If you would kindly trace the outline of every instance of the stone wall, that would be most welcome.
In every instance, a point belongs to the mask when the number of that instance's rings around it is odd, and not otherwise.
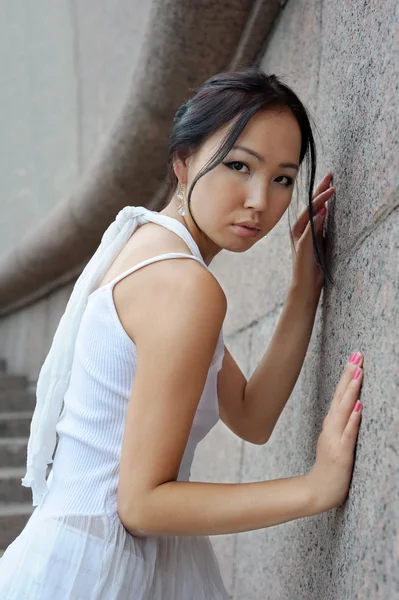
[[[348,501],[342,509],[264,530],[212,538],[231,597],[235,600],[394,600],[399,597],[399,567],[398,355],[398,242],[397,51],[394,44],[395,2],[291,0],[284,5],[265,50],[261,65],[268,72],[277,74],[298,93],[317,121],[318,182],[328,169],[333,172],[336,193],[329,205],[327,221],[328,259],[335,281],[333,288],[327,284],[320,302],[312,339],[300,378],[268,444],[260,448],[240,441],[220,422],[199,447],[191,478],[223,482],[240,482],[287,477],[307,471],[313,463],[317,438],[342,368],[352,350],[365,352],[365,376],[361,398],[364,404],[353,479]],[[110,3],[70,1],[55,7],[47,1],[45,11],[36,11],[32,2],[16,2],[7,7],[8,30],[1,39],[7,67],[3,89],[2,184],[3,189],[0,252],[18,241],[73,185],[116,116],[138,57],[150,3],[119,2],[117,16]],[[229,308],[225,326],[226,344],[247,376],[251,374],[271,338],[281,312],[290,281],[288,224],[285,217],[271,234],[245,255],[221,253],[211,266],[228,294]],[[1,320],[0,356],[6,353],[10,372],[27,374],[32,387],[70,293],[70,285],[33,306]]]
[[[267,445],[258,447],[238,440],[221,422],[198,449],[193,477],[210,481],[241,482],[288,477],[306,472],[313,464],[317,439],[339,377],[350,354],[358,349],[365,354],[362,399],[364,406],[349,497],[343,508],[259,531],[212,538],[231,597],[235,600],[393,600],[399,597],[399,463],[398,456],[399,412],[398,401],[399,245],[397,113],[397,57],[394,46],[395,3],[300,0],[287,3],[266,46],[261,65],[267,73],[276,73],[298,93],[316,119],[318,159],[317,182],[331,169],[336,190],[327,212],[328,260],[336,285],[324,287],[309,349],[300,378]],[[244,255],[222,253],[214,261],[214,270],[228,294],[229,308],[226,324],[226,344],[247,376],[253,372],[272,335],[280,315],[290,279],[291,268],[287,219],[283,220],[268,237]],[[211,478],[206,466],[211,462],[215,467]]]

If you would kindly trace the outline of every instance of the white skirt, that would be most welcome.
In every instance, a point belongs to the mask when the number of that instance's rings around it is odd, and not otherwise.
[[[44,515],[38,506],[34,512],[21,534],[9,546],[0,560],[0,600],[228,600],[229,596],[223,584],[215,554],[208,536],[157,536],[137,537],[130,534],[122,525],[116,512],[111,518],[107,515]]]

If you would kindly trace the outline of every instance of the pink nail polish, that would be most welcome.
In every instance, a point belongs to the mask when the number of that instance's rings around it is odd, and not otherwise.
[[[318,215],[322,216],[326,214],[327,211],[325,205],[318,213]]]
[[[355,355],[353,352],[350,357],[348,362],[351,363],[353,362],[353,359]]]
[[[353,377],[354,380],[358,379],[358,377],[359,377],[361,373],[361,369],[358,368],[355,373]]]
[[[355,354],[354,359],[353,357],[352,363],[356,365],[360,362],[361,356],[360,354]]]
[[[361,402],[358,401],[355,406],[354,410],[355,412],[359,412],[360,409],[362,405]]]

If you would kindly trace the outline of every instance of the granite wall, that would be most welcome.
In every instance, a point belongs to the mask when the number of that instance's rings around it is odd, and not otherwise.
[[[268,42],[261,63],[266,72],[275,73],[295,89],[316,119],[318,159],[317,182],[331,169],[337,191],[329,203],[327,221],[328,260],[336,285],[324,287],[308,352],[298,383],[267,445],[256,446],[237,440],[221,422],[198,450],[192,476],[213,481],[240,482],[287,477],[306,472],[313,464],[317,439],[339,377],[350,354],[358,349],[364,353],[364,381],[361,396],[364,407],[349,498],[343,507],[312,517],[253,532],[212,538],[231,597],[235,600],[391,600],[399,598],[399,392],[399,280],[398,101],[397,4],[393,2],[320,2],[316,0],[288,1]],[[244,255],[220,254],[214,261],[214,270],[228,294],[229,308],[226,324],[226,344],[247,376],[253,372],[273,333],[287,293],[291,270],[287,219],[283,220],[269,236]],[[211,480],[207,470],[211,457],[215,469]]]
[[[212,538],[231,597],[235,600],[396,600],[399,596],[399,519],[398,298],[399,262],[397,104],[398,65],[397,6],[394,1],[281,0],[282,11],[267,42],[261,63],[266,72],[277,74],[297,91],[317,121],[318,182],[329,169],[334,173],[335,196],[329,204],[327,221],[328,261],[336,283],[323,291],[308,353],[299,381],[267,445],[260,447],[241,442],[220,422],[198,449],[191,478],[223,482],[239,482],[286,477],[307,471],[313,463],[317,438],[342,368],[353,350],[365,352],[362,398],[364,406],[350,495],[344,508],[260,531]],[[0,36],[5,78],[2,88],[1,143],[2,210],[0,252],[13,244],[51,209],[67,189],[73,186],[117,114],[139,56],[148,17],[150,2],[63,2],[56,5],[46,0],[40,12],[31,0],[2,3],[2,23],[7,23]],[[225,330],[227,346],[249,377],[267,346],[279,318],[290,281],[288,224],[285,218],[271,234],[245,255],[220,254],[212,267],[228,294],[229,308]],[[11,372],[27,374],[33,385],[72,287],[68,286],[1,323],[0,347],[6,351]]]

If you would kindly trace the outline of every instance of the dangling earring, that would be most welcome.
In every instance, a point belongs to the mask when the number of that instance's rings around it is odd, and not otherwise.
[[[182,184],[177,194],[177,197],[180,202],[179,206],[178,207],[178,211],[181,216],[185,216],[186,215],[186,211],[183,203],[184,201],[183,187]]]

